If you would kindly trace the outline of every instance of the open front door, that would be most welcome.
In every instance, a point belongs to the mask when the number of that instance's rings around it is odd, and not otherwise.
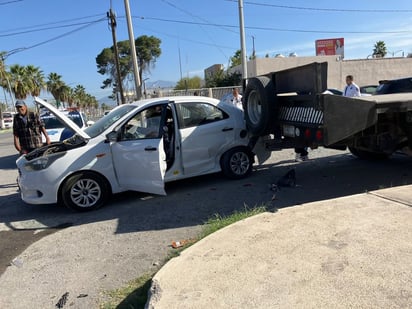
[[[153,106],[139,112],[124,125],[118,133],[118,137],[116,142],[111,142],[111,147],[113,162],[119,185],[126,189],[162,195],[166,195],[164,188],[164,176],[166,169],[166,158],[163,145],[162,130],[161,131],[163,120],[162,114],[163,105]]]

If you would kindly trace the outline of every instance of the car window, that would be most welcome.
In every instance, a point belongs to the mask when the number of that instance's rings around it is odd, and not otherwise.
[[[124,104],[126,105],[122,105],[111,112],[107,115],[101,118],[97,121],[95,122],[93,126],[87,127],[84,131],[92,138],[97,136],[103,132],[117,121],[128,113],[137,108],[137,106],[128,104]]]
[[[44,124],[46,129],[51,129],[64,128],[65,126],[56,116],[51,113],[44,113],[40,115],[40,116]],[[80,128],[84,127],[84,123],[81,116],[79,112],[71,112],[67,113],[63,113],[70,119]]]
[[[131,140],[153,138],[161,138],[161,127],[162,105],[157,105],[148,108],[138,113],[134,116],[122,127],[121,131],[120,140]]]
[[[383,81],[378,88],[376,92],[376,94],[386,94],[397,93],[408,92],[412,92],[412,78],[407,78],[398,80],[390,81]]]
[[[227,113],[216,107],[210,104],[202,102],[195,102],[191,103],[185,103],[177,104],[177,106],[179,117],[179,128],[185,128],[203,125],[210,123],[219,121],[225,119],[229,117]]]

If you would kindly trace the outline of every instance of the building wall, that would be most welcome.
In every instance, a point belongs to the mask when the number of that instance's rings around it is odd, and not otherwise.
[[[296,57],[274,58],[259,58],[248,62],[248,77],[252,77],[307,64],[314,62],[328,62],[328,88],[344,89],[345,85],[345,77],[350,74],[354,76],[355,83],[360,86],[367,85],[374,85],[378,84],[379,80],[388,79],[393,79],[412,76],[412,58],[387,58],[369,59],[347,60],[341,60],[336,56],[314,56],[312,57]],[[231,72],[236,71],[242,73],[241,65],[231,69]]]

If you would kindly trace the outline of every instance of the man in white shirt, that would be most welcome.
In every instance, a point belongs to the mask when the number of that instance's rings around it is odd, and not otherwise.
[[[353,82],[353,77],[352,75],[348,75],[347,77],[346,75],[346,83],[347,85],[344,90],[343,95],[343,96],[348,97],[359,97],[361,96],[360,92],[360,88]]]
[[[237,88],[233,88],[232,91],[233,96],[232,100],[232,104],[238,108],[242,110],[243,110],[242,100],[242,96],[239,93]]]

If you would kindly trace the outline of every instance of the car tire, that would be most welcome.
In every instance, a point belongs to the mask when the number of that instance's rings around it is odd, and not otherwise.
[[[227,177],[231,179],[239,179],[247,177],[251,173],[253,164],[253,155],[251,151],[246,147],[237,147],[228,151],[222,156],[221,161],[221,167],[223,174]]]
[[[244,111],[246,124],[249,131],[254,135],[260,136],[268,134],[273,125],[275,113],[276,99],[274,86],[270,78],[263,76],[249,78],[244,95],[243,107]]]
[[[355,156],[360,159],[367,160],[383,160],[388,159],[390,155],[386,153],[382,152],[373,152],[357,149],[359,148],[352,147],[348,147],[351,153]]]
[[[101,176],[95,173],[86,171],[75,174],[66,180],[62,187],[61,194],[61,199],[64,205],[69,208],[74,210],[83,212],[97,209],[104,205],[110,196],[110,188],[106,180]]]

